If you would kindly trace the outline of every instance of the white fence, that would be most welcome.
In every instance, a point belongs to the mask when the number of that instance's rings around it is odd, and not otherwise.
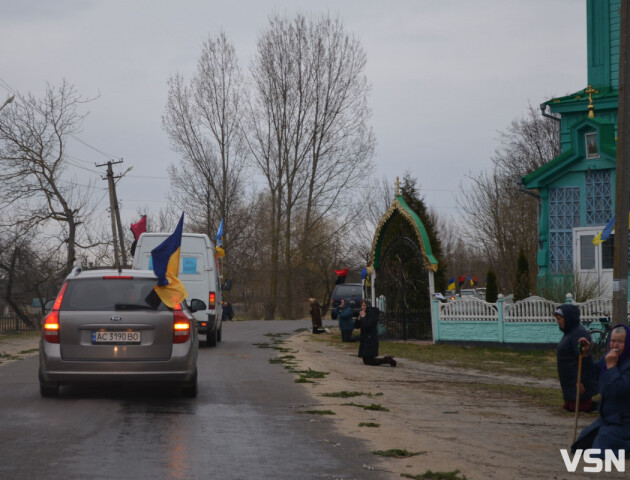
[[[497,303],[489,303],[474,297],[463,297],[447,303],[442,303],[436,299],[433,303],[433,337],[435,342],[446,341],[553,344],[558,342],[562,336],[553,314],[560,304],[536,296],[515,302],[500,297]],[[582,303],[573,302],[571,295],[567,295],[566,303],[573,303],[579,308],[581,319],[584,324],[597,323],[604,317],[610,318],[612,310],[612,298],[595,298]]]

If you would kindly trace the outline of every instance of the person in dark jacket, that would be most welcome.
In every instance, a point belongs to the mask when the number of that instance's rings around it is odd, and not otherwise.
[[[616,452],[622,449],[626,452],[630,451],[630,328],[625,325],[617,325],[611,331],[608,341],[607,355],[592,366],[593,375],[598,379],[601,398],[599,409],[599,418],[584,429],[572,447],[573,453],[577,449],[600,449],[600,457],[604,458],[607,448]],[[584,356],[590,353],[590,342],[584,337],[579,340],[584,344]]]
[[[557,347],[557,367],[564,400],[563,409],[575,412],[577,391],[577,378],[579,358],[579,339],[583,337],[590,341],[590,336],[585,327],[580,324],[580,312],[577,306],[570,304],[562,304],[556,311],[554,315],[560,329],[564,334]],[[592,397],[597,394],[597,384],[592,372],[593,359],[590,355],[583,359],[583,365],[581,378],[579,410],[589,412],[595,411],[597,407],[596,402],[592,402]]]
[[[378,358],[378,350],[379,346],[377,329],[379,317],[379,312],[378,308],[369,306],[366,300],[361,300],[361,311],[366,313],[363,315],[359,314],[358,322],[361,330],[358,356],[362,358],[365,365],[377,365],[388,364],[395,368],[397,362],[390,356],[386,356],[382,358]]]
[[[234,311],[232,305],[229,301],[225,300],[222,303],[222,321],[232,321],[232,320],[234,316]]]
[[[354,328],[353,311],[348,300],[342,298],[339,305],[337,317],[340,331],[341,331],[341,338],[343,342],[352,342],[359,341],[359,336],[352,336]]]
[[[315,334],[325,333],[325,330],[322,329],[321,308],[319,304],[315,298],[308,298],[309,308],[309,312],[311,316],[312,324],[312,333]]]

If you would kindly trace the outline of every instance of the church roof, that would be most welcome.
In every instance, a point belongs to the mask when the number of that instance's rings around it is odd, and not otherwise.
[[[416,240],[422,252],[425,268],[437,271],[438,267],[437,259],[433,255],[428,235],[422,221],[416,213],[405,201],[402,195],[397,195],[387,211],[381,219],[375,233],[372,246],[371,257],[371,266],[375,268],[379,268],[382,243],[382,237],[386,226],[394,214],[400,214],[406,219],[413,228],[416,236]]]

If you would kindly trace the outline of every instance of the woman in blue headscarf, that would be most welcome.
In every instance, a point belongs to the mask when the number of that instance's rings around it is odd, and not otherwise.
[[[617,451],[623,449],[630,452],[630,328],[625,325],[617,325],[612,329],[608,342],[608,347],[606,356],[594,364],[594,373],[598,378],[601,399],[599,407],[600,417],[582,431],[578,439],[572,447],[573,453],[577,449],[600,449],[600,454],[603,459],[606,449]],[[585,346],[583,355],[587,355],[590,351],[590,343],[585,338],[581,338],[580,343]]]
[[[358,336],[354,337],[352,335],[354,327],[353,310],[351,306],[350,307],[350,302],[343,298],[342,297],[338,310],[338,318],[339,328],[341,332],[341,337],[343,342],[354,342],[359,340]]]

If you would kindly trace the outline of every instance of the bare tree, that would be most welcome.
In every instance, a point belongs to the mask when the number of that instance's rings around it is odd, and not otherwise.
[[[294,258],[299,251],[301,267],[309,263],[308,257],[313,250],[310,241],[313,226],[327,217],[338,201],[346,197],[347,186],[360,181],[371,166],[374,140],[367,123],[371,114],[367,106],[368,87],[364,72],[366,56],[358,41],[345,34],[342,23],[327,16],[313,19],[298,14],[292,17],[277,15],[270,18],[269,27],[259,36],[257,54],[250,68],[254,87],[249,130],[250,144],[257,167],[267,180],[273,213],[271,223],[271,269],[272,273],[268,317],[275,311],[279,262],[282,248],[284,257],[287,315],[291,316],[294,285]],[[301,222],[293,222],[295,211],[305,212]]]
[[[30,94],[25,97],[15,95],[18,99],[4,109],[0,115],[0,182],[3,186],[0,192],[0,206],[3,226],[9,228],[17,226],[25,230],[30,230],[37,226],[43,226],[50,230],[56,229],[56,247],[65,247],[66,257],[61,274],[68,274],[75,263],[81,235],[80,228],[90,214],[89,189],[78,189],[75,181],[65,176],[68,167],[67,144],[70,137],[78,132],[84,118],[77,109],[86,101],[79,97],[74,87],[64,81],[59,87],[48,86],[44,98],[38,98]]]
[[[512,289],[516,271],[517,260],[520,250],[524,251],[530,265],[536,265],[536,253],[538,234],[538,200],[529,195],[524,194],[517,182],[520,177],[527,174],[551,160],[559,153],[559,137],[558,122],[538,115],[534,108],[530,106],[527,117],[514,120],[505,132],[500,133],[500,145],[495,152],[492,171],[470,176],[472,187],[461,194],[457,201],[458,205],[465,214],[466,227],[463,232],[469,244],[480,251],[491,263],[491,267],[496,273],[500,289]],[[533,276],[535,271],[531,269]]]
[[[197,71],[188,87],[180,75],[176,75],[169,80],[169,91],[163,126],[170,138],[173,149],[182,156],[181,164],[170,166],[169,171],[173,196],[176,204],[188,212],[188,222],[194,225],[193,229],[206,233],[213,237],[222,218],[224,222],[224,241],[226,245],[231,241],[230,247],[226,249],[226,257],[230,256],[241,229],[232,214],[241,204],[244,189],[242,177],[248,152],[244,142],[241,121],[243,113],[243,78],[234,47],[228,41],[225,33],[221,32],[216,39],[209,38],[204,42],[197,66]]]

